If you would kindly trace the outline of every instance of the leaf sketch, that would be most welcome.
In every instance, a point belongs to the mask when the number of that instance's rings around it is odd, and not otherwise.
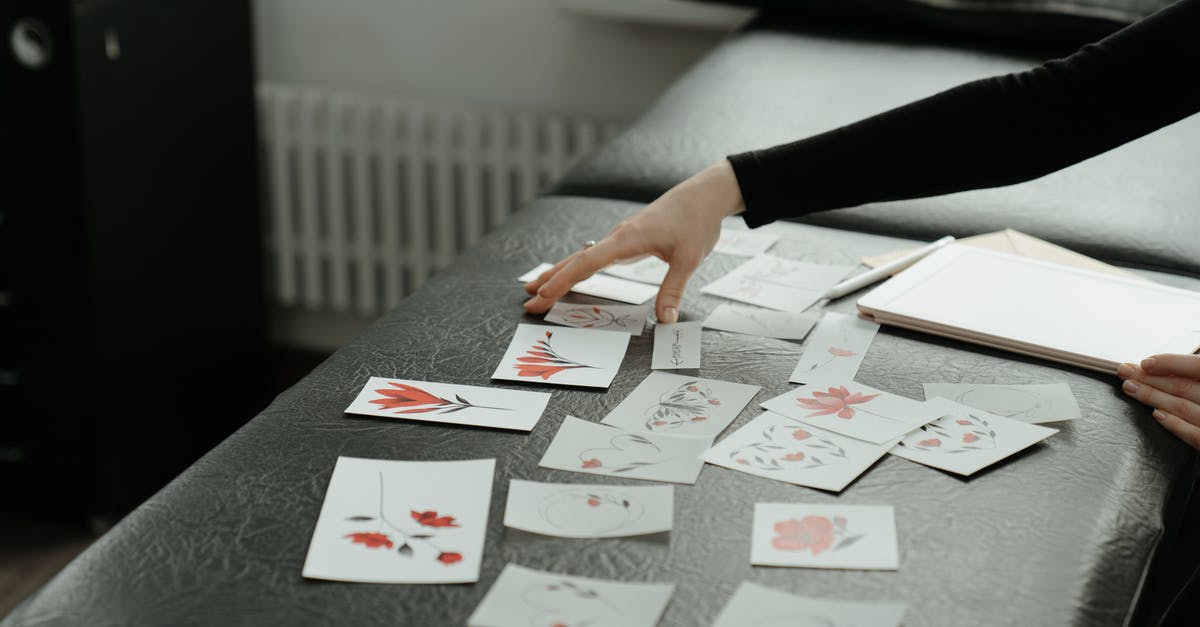
[[[596,590],[564,579],[546,584],[536,584],[527,588],[521,595],[521,599],[531,611],[529,623],[532,627],[583,627],[600,624],[619,624],[622,616],[620,609]]]
[[[646,417],[645,428],[651,432],[673,430],[688,425],[707,422],[711,411],[722,404],[720,399],[716,398],[710,386],[699,379],[688,381],[661,395],[656,403],[646,409],[643,413]]]
[[[813,435],[810,431],[798,426],[782,425],[773,425],[763,430],[762,439],[731,451],[729,455],[733,463],[768,471],[806,470],[844,462],[848,459],[844,448],[827,438]]]

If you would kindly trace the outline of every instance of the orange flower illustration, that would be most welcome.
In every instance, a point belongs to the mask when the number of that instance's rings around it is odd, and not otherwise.
[[[845,386],[835,388],[830,386],[828,392],[814,391],[812,399],[798,398],[797,402],[805,408],[818,410],[808,415],[808,417],[834,414],[843,419],[850,419],[854,417],[855,411],[850,405],[867,403],[880,395],[876,394],[868,395],[857,393],[850,393]]]

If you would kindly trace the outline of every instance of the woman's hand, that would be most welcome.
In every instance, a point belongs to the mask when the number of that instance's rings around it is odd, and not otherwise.
[[[1142,361],[1140,365],[1123,364],[1117,373],[1124,381],[1122,388],[1126,394],[1154,408],[1153,415],[1165,428],[1195,449],[1200,450],[1200,355],[1164,354],[1150,357]]]
[[[621,222],[593,246],[568,256],[525,286],[526,292],[534,296],[523,305],[528,313],[543,314],[576,284],[612,263],[653,255],[667,262],[670,267],[660,287],[656,304],[656,314],[660,322],[670,323],[678,321],[678,310],[687,282],[697,267],[712,250],[719,238],[721,219],[745,210],[740,191],[730,162],[723,160],[682,182],[629,218]]]

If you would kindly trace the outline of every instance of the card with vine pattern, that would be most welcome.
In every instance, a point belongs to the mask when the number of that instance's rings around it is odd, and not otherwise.
[[[942,398],[932,398],[925,403],[935,410],[939,418],[907,436],[891,452],[895,455],[932,467],[967,476],[1038,443],[1056,433],[1055,429],[998,416]]]
[[[543,535],[570,538],[609,538],[669,532],[673,525],[673,486],[630,486],[585,484],[544,483],[514,479],[510,481],[504,518],[505,526]]]
[[[819,383],[805,385],[763,402],[763,408],[813,426],[876,444],[895,441],[921,426],[937,418],[935,410],[918,401],[881,391],[853,381],[837,380],[826,380]]]
[[[495,459],[419,462],[338,457],[316,525],[303,568],[303,577],[354,582],[424,584],[476,582],[479,577],[495,463]]]
[[[758,565],[819,568],[873,570],[897,570],[900,565],[893,506],[831,504],[825,505],[798,503],[755,503],[750,563]]]
[[[712,627],[900,627],[906,610],[906,604],[894,602],[879,602],[856,600],[840,600],[800,596],[776,590],[744,580],[717,617]]]
[[[627,430],[678,435],[714,437],[722,431],[734,420],[761,389],[757,386],[662,372],[652,372],[619,404],[600,422]]]
[[[497,379],[544,384],[608,388],[615,376],[624,357],[630,338],[628,334],[598,333],[585,329],[540,325],[519,324],[510,344],[492,376]]]
[[[571,327],[626,333],[635,336],[640,336],[643,331],[652,308],[647,305],[610,305],[569,303],[558,301],[544,317],[545,322]]]
[[[674,584],[622,582],[573,576],[534,570],[509,563],[505,567],[467,621],[467,627],[653,627],[657,625],[674,591]]]
[[[456,424],[525,431],[530,431],[542,415],[551,395],[547,393],[377,377],[371,377],[345,412],[351,414],[374,416],[397,419]]]
[[[694,484],[704,464],[699,455],[711,444],[711,438],[672,436],[624,430],[567,416],[539,462],[538,466],[584,473],[675,483]]]
[[[772,412],[765,412],[705,452],[703,461],[740,472],[802,486],[835,492],[840,492],[887,453],[894,441],[880,445],[873,444],[814,427]]]

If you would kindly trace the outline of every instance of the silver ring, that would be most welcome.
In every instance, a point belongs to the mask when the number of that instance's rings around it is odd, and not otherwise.
[[[592,240],[587,240],[583,245],[583,250],[586,250],[592,247],[596,244],[596,241]]]

